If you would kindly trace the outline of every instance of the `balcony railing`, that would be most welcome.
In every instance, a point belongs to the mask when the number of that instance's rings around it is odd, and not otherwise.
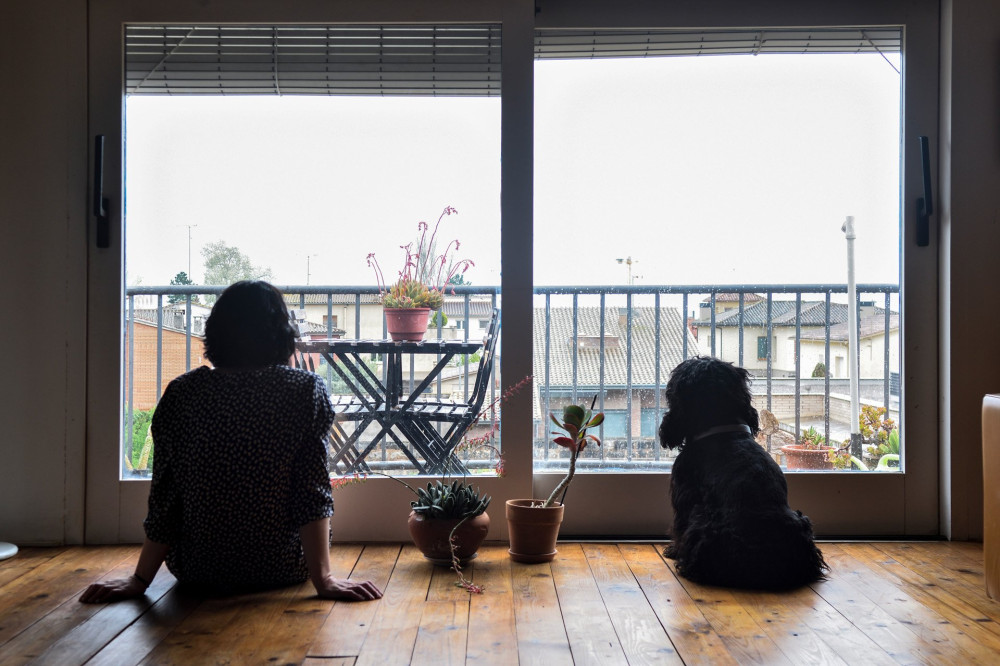
[[[708,353],[748,368],[754,376],[753,389],[757,406],[775,412],[785,430],[797,434],[810,425],[836,443],[851,426],[842,414],[850,367],[859,368],[862,397],[892,414],[898,413],[898,286],[868,283],[857,287],[859,343],[852,359],[846,359],[846,285],[756,285],[535,287],[534,312],[535,467],[561,467],[566,461],[549,441],[543,416],[569,402],[596,401],[595,407],[609,414],[601,433],[606,446],[586,451],[579,464],[585,469],[666,469],[672,460],[656,443],[655,430],[664,409],[663,391],[671,369],[684,358]],[[144,443],[135,441],[135,413],[152,407],[171,378],[202,363],[200,339],[209,304],[225,287],[190,286],[128,287],[125,306],[126,348],[124,371],[125,405],[124,444],[127,457]],[[375,287],[281,286],[290,308],[307,309],[315,336],[360,338],[386,336]],[[446,307],[448,322],[439,317],[429,336],[474,339],[481,333],[471,324],[501,302],[499,287],[457,286]],[[475,364],[467,362],[456,369],[458,389],[447,390],[440,377],[431,388],[440,397],[445,391],[468,397]],[[400,466],[384,448],[375,462],[389,469]],[[421,369],[410,364],[409,381],[419,380]],[[505,328],[519,323],[505,320]],[[495,399],[498,381],[491,388]]]

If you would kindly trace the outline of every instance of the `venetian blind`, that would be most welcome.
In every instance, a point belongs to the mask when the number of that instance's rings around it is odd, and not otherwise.
[[[901,46],[901,29],[897,27],[870,27],[830,28],[813,28],[680,30],[642,29],[607,29],[591,30],[569,29],[546,29],[535,31],[535,58],[540,59],[606,58],[754,54],[850,53],[899,53]]]
[[[128,25],[125,29],[126,92],[131,95],[345,95],[496,96],[500,94],[500,29],[498,25],[361,25],[343,26],[242,25],[194,26],[172,25]]]

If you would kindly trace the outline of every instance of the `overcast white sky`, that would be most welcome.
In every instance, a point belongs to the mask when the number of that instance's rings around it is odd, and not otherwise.
[[[536,62],[535,191],[535,284],[625,284],[628,270],[614,259],[632,256],[636,284],[846,283],[845,241],[840,229],[846,214],[856,217],[858,282],[899,282],[899,75],[881,55],[750,56]],[[460,211],[442,222],[442,240],[460,239],[460,256],[477,262],[466,277],[476,285],[499,285],[500,99],[268,97],[130,97],[127,103],[127,271],[129,284],[164,285],[179,271],[188,271],[188,228],[190,224],[192,278],[203,280],[201,245],[220,239],[237,246],[257,264],[270,267],[278,284],[305,284],[308,258],[311,284],[375,284],[364,258],[374,250],[389,278],[402,264],[399,246],[415,238],[417,220],[433,222],[446,204]]]

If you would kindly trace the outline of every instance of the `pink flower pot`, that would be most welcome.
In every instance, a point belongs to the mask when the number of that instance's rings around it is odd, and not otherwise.
[[[431,309],[427,308],[385,308],[386,327],[392,340],[397,341],[421,341],[427,330]]]

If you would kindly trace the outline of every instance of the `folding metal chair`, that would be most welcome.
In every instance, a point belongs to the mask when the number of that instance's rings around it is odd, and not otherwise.
[[[500,331],[500,310],[495,308],[485,340],[474,387],[468,400],[464,402],[445,400],[416,400],[408,411],[397,419],[396,425],[416,449],[424,454],[427,462],[427,472],[433,474],[447,473],[462,474],[467,473],[468,469],[454,453],[454,449],[459,445],[469,428],[477,418],[485,400],[494,366],[495,354]],[[447,426],[442,432],[437,428],[441,423]]]

